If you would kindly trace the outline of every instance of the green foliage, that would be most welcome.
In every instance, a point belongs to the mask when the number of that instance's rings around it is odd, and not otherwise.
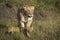
[[[37,9],[42,10],[44,10],[46,8],[51,8],[49,7],[58,8],[59,10],[60,6],[60,1],[58,0],[0,0],[0,2],[5,1],[12,5],[18,6],[27,5],[34,5]]]
[[[0,3],[4,1],[5,0],[0,0]]]
[[[38,0],[7,0],[6,2],[10,3],[12,5],[19,5],[17,6],[22,5],[35,5],[37,1]]]
[[[4,0],[0,0],[0,4],[1,2],[5,1],[5,2],[8,2],[10,4],[14,6],[22,6],[22,5],[26,5],[27,4],[27,5],[34,5],[38,11],[39,10],[39,11],[43,10],[43,12],[42,13],[40,13],[40,17],[35,16],[40,20],[36,20],[36,18],[33,23],[33,27],[34,27],[34,29],[33,32],[31,33],[31,38],[29,38],[26,36],[24,34],[22,31],[18,33],[14,33],[14,34],[5,34],[6,31],[6,26],[10,26],[11,24],[12,26],[17,26],[18,25],[18,22],[0,22],[0,40],[60,40],[60,12],[57,12],[55,11],[57,9],[57,11],[59,11],[60,10],[60,1],[59,0],[7,0],[7,1]],[[44,16],[42,17],[42,15]],[[43,14],[41,15],[41,14]],[[14,7],[15,8],[15,7]],[[59,10],[58,10],[59,9]],[[17,11],[17,10],[16,10]],[[38,14],[39,15],[39,14]]]
[[[19,24],[16,22],[0,22],[0,25],[12,26],[17,26]]]

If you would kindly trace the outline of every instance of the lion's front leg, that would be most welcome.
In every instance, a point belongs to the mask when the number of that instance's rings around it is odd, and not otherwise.
[[[21,30],[24,30],[25,29],[24,22],[22,21],[20,22],[21,26]]]
[[[27,22],[26,27],[26,28],[28,32],[32,32],[33,30],[33,28],[31,24],[32,24],[32,20],[31,20]]]
[[[31,37],[30,34],[33,30],[33,29],[32,25],[31,27],[32,21],[28,21],[26,24],[26,31],[25,32],[28,37]]]

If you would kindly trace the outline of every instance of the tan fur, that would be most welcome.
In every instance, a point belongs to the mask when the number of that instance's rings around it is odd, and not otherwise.
[[[13,32],[11,33],[18,32],[19,32],[19,27],[15,27],[12,26],[8,27],[8,31],[7,29],[8,33]]]
[[[23,13],[20,13],[21,20],[20,22],[22,27],[25,27],[25,25],[24,22],[26,22],[26,27],[30,27],[33,20],[33,12],[34,12],[34,6],[28,6],[27,4],[26,6],[23,6],[24,10],[27,11],[27,15],[23,15]],[[28,16],[32,16],[30,19]],[[27,15],[29,15],[27,16]]]
[[[33,15],[34,10],[34,6],[29,6],[27,5],[23,7],[29,14],[29,15]]]
[[[31,31],[32,33],[33,27],[27,27],[27,29],[30,33]]]
[[[32,25],[33,19],[34,8],[36,7],[32,6],[25,5],[23,6],[18,8],[17,14],[18,24],[19,27],[24,30],[25,29],[27,29],[27,34],[28,32],[28,31],[32,31],[33,29]],[[12,27],[11,32],[13,29]],[[10,29],[9,28],[9,30],[10,30]]]

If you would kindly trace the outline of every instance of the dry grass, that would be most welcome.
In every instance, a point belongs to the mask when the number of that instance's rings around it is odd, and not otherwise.
[[[27,36],[24,35],[24,33],[22,31],[21,32],[15,33],[10,35],[10,34],[7,34],[5,32],[7,28],[5,27],[5,25],[0,25],[0,31],[1,33],[0,33],[0,40],[3,39],[3,40],[60,40],[60,14],[52,11],[45,11],[45,13],[43,13],[44,17],[41,18],[40,16],[39,20],[36,20],[36,18],[33,23],[33,27],[34,29],[33,29],[33,32],[30,33],[31,38],[28,38]],[[14,27],[12,28],[13,31],[17,31],[15,30],[16,29],[16,27]],[[46,13],[47,13],[47,14]],[[45,16],[46,15],[46,16]],[[14,23],[13,23],[14,24]],[[10,28],[10,27],[9,28]],[[14,30],[13,30],[14,29]]]
[[[40,13],[40,14],[43,14],[38,17],[36,16],[37,18],[34,20],[34,22],[33,22],[33,28],[35,28],[33,29],[33,32],[30,33],[31,36],[31,38],[28,38],[27,36],[24,35],[23,31],[20,32],[14,33],[13,34],[6,34],[5,32],[6,32],[7,29],[7,25],[14,25],[14,26],[17,25],[17,22],[14,21],[13,23],[10,19],[9,21],[11,21],[11,22],[6,22],[6,19],[3,20],[3,19],[2,20],[0,19],[1,20],[0,22],[0,40],[60,40],[60,12],[58,12],[58,10],[56,11],[55,9],[53,10],[52,8],[49,9],[49,8],[47,8],[46,9],[42,11],[42,13]],[[5,13],[5,10],[6,8],[4,9],[4,11],[2,10],[2,8],[0,8],[1,9],[0,15],[2,13],[2,14]],[[10,13],[8,14],[9,17],[11,16],[11,10],[10,10]],[[15,27],[12,30],[15,29]],[[14,14],[12,16],[13,17]],[[11,19],[13,19],[12,17]],[[10,16],[9,15],[10,14]],[[1,22],[1,21],[3,21]],[[3,7],[4,8],[4,7]],[[13,13],[13,12],[12,12]],[[38,14],[39,15],[39,14]],[[5,18],[5,17],[4,17]],[[15,17],[14,17],[15,18]],[[6,22],[6,23],[5,22]]]

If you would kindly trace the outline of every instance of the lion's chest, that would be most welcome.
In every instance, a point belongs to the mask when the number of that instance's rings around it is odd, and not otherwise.
[[[24,16],[22,19],[23,23],[24,22],[32,21],[33,17]]]
[[[32,20],[34,18],[32,17],[25,17],[24,20],[24,22],[27,22]]]

